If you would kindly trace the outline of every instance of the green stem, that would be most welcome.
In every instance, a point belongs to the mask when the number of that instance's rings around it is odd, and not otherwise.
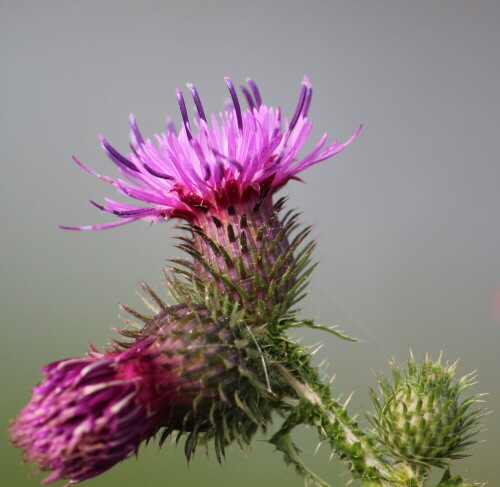
[[[354,427],[347,415],[344,407],[334,401],[330,401],[326,406],[320,395],[308,385],[300,382],[284,367],[277,365],[281,373],[293,388],[299,399],[285,397],[284,402],[291,406],[298,408],[300,401],[305,401],[319,410],[322,421],[318,424],[317,417],[314,423],[320,430],[322,434],[326,435],[339,454],[343,457],[348,459],[351,468],[362,481],[364,485],[372,487],[393,487],[394,483],[388,481],[393,475],[393,469],[378,454],[370,443],[362,433]],[[325,429],[332,431],[332,435],[325,433]]]

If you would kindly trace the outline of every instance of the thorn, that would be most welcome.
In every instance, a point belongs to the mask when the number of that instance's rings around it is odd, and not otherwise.
[[[316,454],[322,445],[322,442],[318,442],[318,444],[315,449],[313,453],[313,455],[317,455]]]
[[[321,343],[318,347],[309,354],[312,356],[314,355],[324,347],[324,343]]]
[[[327,361],[328,359],[326,356],[318,365],[317,367],[319,368],[323,368],[323,367]]]
[[[343,405],[344,407],[348,407],[347,406],[351,400],[353,396],[354,392],[355,391],[352,391],[347,398]]]

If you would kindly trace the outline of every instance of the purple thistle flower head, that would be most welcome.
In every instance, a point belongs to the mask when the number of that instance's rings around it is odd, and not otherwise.
[[[131,134],[131,153],[125,156],[121,154],[104,138],[100,137],[105,152],[117,167],[122,177],[114,179],[97,173],[75,158],[75,162],[85,170],[114,186],[121,194],[146,203],[146,206],[131,205],[108,199],[104,205],[92,202],[98,208],[117,216],[119,220],[108,224],[62,228],[75,230],[106,229],[141,219],[152,222],[178,217],[197,225],[207,212],[223,221],[228,206],[250,205],[270,195],[291,179],[298,179],[298,174],[307,168],[339,153],[357,136],[361,127],[344,143],[333,142],[325,147],[327,135],[323,136],[310,153],[298,161],[299,152],[310,135],[313,123],[307,118],[313,91],[308,78],[304,77],[296,110],[290,120],[282,119],[281,110],[263,105],[256,83],[249,79],[241,89],[248,105],[246,110],[242,109],[234,86],[230,78],[225,78],[232,102],[231,106],[217,118],[214,114],[206,115],[196,88],[188,84],[198,116],[190,122],[182,90],[176,90],[182,119],[182,127],[178,133],[170,121],[164,134],[155,135],[155,141],[144,139],[132,114],[130,118]]]

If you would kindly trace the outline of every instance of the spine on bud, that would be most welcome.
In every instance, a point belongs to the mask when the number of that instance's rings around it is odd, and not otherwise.
[[[191,232],[191,239],[182,237],[179,247],[189,253],[193,260],[176,259],[174,263],[181,265],[184,269],[175,268],[174,271],[187,277],[190,282],[195,284],[205,298],[209,296],[220,303],[225,302],[245,310],[247,323],[253,326],[273,323],[287,317],[292,308],[301,298],[308,277],[314,266],[309,265],[314,246],[313,241],[299,248],[311,231],[309,227],[292,235],[297,228],[297,214],[290,212],[281,217],[285,200],[281,199],[274,206],[270,197],[246,204],[228,205],[225,211],[216,215],[206,214],[195,223],[183,228]]]

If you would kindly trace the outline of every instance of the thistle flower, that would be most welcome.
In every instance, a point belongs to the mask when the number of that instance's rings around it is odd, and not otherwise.
[[[463,451],[474,442],[471,438],[477,433],[477,425],[482,413],[480,409],[470,409],[478,400],[480,396],[474,395],[462,398],[463,392],[472,385],[473,377],[469,374],[455,381],[456,364],[442,364],[440,359],[434,362],[428,358],[419,366],[412,356],[407,362],[406,369],[402,371],[395,365],[392,370],[393,384],[389,383],[386,378],[379,379],[382,396],[379,400],[372,391],[371,396],[377,414],[367,416],[375,429],[374,436],[385,451],[399,462],[425,467],[433,466],[444,467],[452,460],[464,457]]]
[[[273,204],[272,197],[274,192],[307,168],[339,153],[355,138],[361,128],[345,143],[334,142],[326,146],[326,133],[308,155],[297,161],[298,155],[313,127],[308,115],[313,91],[308,79],[304,77],[296,110],[290,120],[282,119],[281,110],[262,104],[260,92],[252,79],[241,88],[249,107],[243,111],[234,86],[230,78],[225,78],[233,104],[218,118],[214,115],[207,117],[196,88],[188,84],[198,116],[190,123],[183,92],[176,90],[182,118],[181,130],[177,133],[170,121],[165,133],[155,136],[156,142],[143,138],[134,117],[130,118],[132,152],[124,157],[101,136],[101,141],[106,154],[116,165],[123,178],[113,179],[95,172],[75,158],[76,163],[88,172],[111,184],[122,194],[144,202],[148,206],[135,206],[107,199],[105,206],[92,202],[97,207],[118,217],[118,221],[100,225],[61,228],[77,230],[105,229],[139,220],[154,222],[175,217],[187,220],[191,238],[182,240],[180,247],[190,255],[191,260],[175,261],[188,269],[189,279],[219,295],[226,296],[247,310],[249,321],[255,324],[267,323],[284,314],[295,302],[302,285],[308,274],[307,266],[314,245],[308,245],[302,253],[295,253],[310,231],[306,228],[291,241],[291,233],[296,227],[297,215],[290,214],[281,220],[279,213],[284,205],[283,199]]]
[[[196,88],[188,84],[198,115],[191,125],[182,91],[178,89],[177,96],[182,118],[182,129],[177,133],[172,122],[168,122],[166,133],[155,135],[156,143],[143,137],[132,114],[130,118],[132,152],[126,156],[121,155],[105,138],[100,137],[105,153],[116,165],[124,179],[114,179],[95,172],[75,158],[75,162],[86,171],[111,184],[122,194],[148,204],[148,206],[134,206],[107,199],[105,206],[91,202],[100,209],[122,219],[109,224],[63,228],[76,230],[103,229],[125,224],[140,219],[153,222],[174,217],[183,218],[196,225],[211,217],[225,220],[229,207],[252,207],[259,201],[267,197],[291,179],[298,179],[297,175],[309,167],[341,152],[356,136],[361,128],[345,143],[334,142],[325,147],[326,133],[309,154],[297,162],[298,154],[311,132],[312,122],[307,118],[312,96],[312,89],[308,78],[304,77],[296,110],[290,121],[282,120],[281,109],[263,106],[258,88],[252,80],[248,79],[248,87],[241,87],[249,106],[246,112],[242,110],[234,85],[229,78],[225,78],[233,104],[218,119],[214,114],[210,115],[210,125]]]
[[[213,321],[208,312],[198,307],[196,313],[181,306],[167,309],[148,325],[146,337],[101,353],[94,349],[86,357],[58,361],[43,368],[44,381],[33,389],[31,400],[11,425],[11,438],[15,446],[23,448],[25,460],[36,463],[40,471],[52,471],[43,483],[64,479],[71,481],[67,485],[77,483],[100,474],[138,451],[140,444],[150,439],[162,428],[161,444],[173,431],[188,434],[185,448],[186,456],[190,458],[200,438],[217,437],[217,456],[223,454],[225,444],[236,438],[241,442],[248,442],[258,426],[264,427],[266,421],[259,404],[260,396],[265,395],[264,386],[258,391],[259,375],[242,346],[249,347],[243,339],[236,343],[237,329],[231,330],[225,320]],[[261,411],[260,415],[249,415],[249,406]]]

